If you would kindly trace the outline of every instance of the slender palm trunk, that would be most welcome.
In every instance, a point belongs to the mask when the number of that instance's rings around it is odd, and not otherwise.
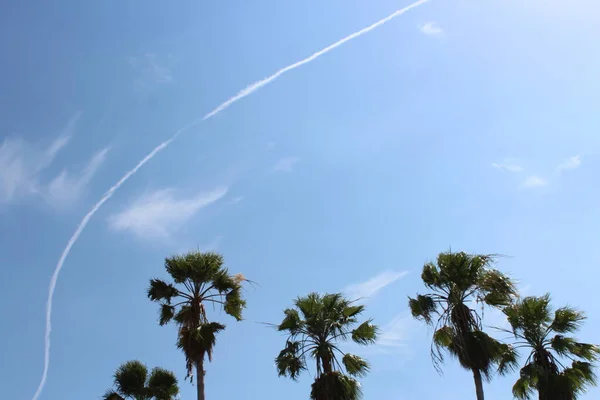
[[[204,380],[205,376],[205,372],[203,368],[203,360],[196,362],[196,371],[197,377],[196,375],[197,387],[197,400],[205,400],[205,385]]]
[[[484,400],[483,382],[482,378],[481,373],[478,368],[477,370],[475,367],[472,371],[473,373],[475,383],[477,400]]]

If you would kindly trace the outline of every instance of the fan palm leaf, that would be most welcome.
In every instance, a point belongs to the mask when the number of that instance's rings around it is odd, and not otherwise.
[[[312,385],[311,396],[312,400],[356,400],[361,398],[360,385],[352,376],[361,377],[369,372],[369,363],[359,356],[343,352],[338,345],[349,340],[361,346],[373,344],[377,340],[378,328],[369,320],[360,322],[358,318],[365,310],[364,306],[358,305],[339,294],[325,294],[311,293],[307,296],[297,298],[294,303],[294,308],[284,309],[284,317],[281,323],[275,326],[278,330],[287,334],[286,344],[275,360],[279,376],[287,376],[296,381],[302,371],[307,369],[308,359],[313,359],[316,367],[315,381]]]
[[[532,296],[522,299],[513,305],[505,308],[504,312],[508,320],[519,347],[530,349],[524,366],[520,369],[520,377],[513,387],[513,395],[520,400],[532,399],[537,390],[540,400],[575,400],[591,386],[596,384],[595,364],[600,354],[600,349],[595,345],[578,342],[575,338],[566,336],[577,331],[585,320],[585,315],[580,311],[571,307],[562,307],[552,312],[550,296],[548,294],[538,297]],[[570,360],[570,366],[566,365],[565,360]]]
[[[483,390],[482,379],[490,379],[495,371],[503,375],[516,367],[516,354],[513,348],[496,340],[483,331],[482,317],[477,309],[486,306],[498,308],[511,304],[517,294],[513,281],[492,266],[496,257],[492,255],[474,255],[461,252],[455,253],[447,252],[439,254],[435,263],[428,263],[423,266],[421,277],[424,284],[432,292],[425,294],[419,294],[413,298],[409,298],[409,308],[413,317],[426,323],[434,328],[431,353],[434,364],[439,373],[446,353],[457,359],[462,367],[473,372],[478,400],[483,399]]]

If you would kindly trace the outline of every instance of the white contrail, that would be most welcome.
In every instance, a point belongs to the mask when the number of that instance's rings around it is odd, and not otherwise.
[[[431,0],[420,0],[408,6],[396,11],[388,16],[376,22],[369,26],[349,35],[317,52],[295,63],[285,67],[279,70],[270,76],[261,80],[251,84],[242,90],[236,95],[227,100],[203,117],[203,120],[209,119],[227,108],[234,103],[251,94],[262,87],[272,82],[284,74],[301,66],[310,62],[331,51],[347,42],[373,30],[410,10]]]
[[[45,385],[49,368],[50,354],[51,315],[52,311],[53,297],[58,277],[62,269],[63,265],[71,250],[89,221],[105,202],[109,200],[118,189],[132,176],[158,153],[167,147],[182,133],[190,129],[199,123],[216,115],[238,101],[242,99],[275,80],[285,73],[304,65],[331,51],[345,43],[358,37],[386,23],[412,9],[430,1],[431,0],[420,0],[397,11],[367,27],[349,35],[342,39],[310,56],[277,71],[269,77],[251,84],[237,94],[221,104],[204,116],[193,121],[179,130],[169,139],[163,142],[156,147],[147,155],[131,170],[126,173],[116,184],[112,186],[84,217],[79,224],[75,232],[68,242],[60,257],[50,281],[48,297],[46,307],[46,321],[44,367],[40,383],[32,400],[38,400]]]

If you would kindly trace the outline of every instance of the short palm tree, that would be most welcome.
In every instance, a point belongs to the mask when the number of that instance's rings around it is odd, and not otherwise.
[[[550,305],[550,295],[539,297],[527,297],[503,310],[512,328],[512,332],[517,340],[516,348],[528,348],[530,352],[523,367],[520,371],[520,377],[513,387],[513,395],[518,399],[531,399],[537,390],[540,400],[573,400],[586,391],[587,387],[596,383],[594,368],[600,352],[598,346],[579,342],[575,339],[565,335],[575,333],[586,319],[582,312],[570,307],[563,307],[552,312]],[[570,366],[562,364],[565,359],[571,361]]]
[[[315,377],[311,392],[311,400],[356,400],[361,398],[360,384],[353,378],[365,375],[370,370],[367,361],[358,356],[343,352],[338,345],[350,339],[361,346],[375,343],[378,329],[368,320],[358,324],[358,316],[364,312],[364,306],[358,305],[339,294],[324,294],[312,293],[304,297],[300,297],[295,300],[295,307],[284,310],[285,318],[276,328],[280,331],[288,334],[285,347],[275,359],[279,376],[288,376],[296,380],[301,372],[307,369],[307,358],[313,358],[316,366]]]
[[[185,353],[188,376],[193,381],[193,370],[196,369],[196,379],[198,400],[205,400],[205,391],[204,379],[205,375],[204,364],[205,358],[211,361],[217,333],[225,329],[224,325],[208,321],[206,305],[211,304],[221,308],[238,321],[242,319],[242,312],[246,304],[241,295],[242,283],[247,280],[240,274],[231,275],[223,265],[223,257],[219,254],[211,252],[191,252],[184,255],[167,258],[164,266],[174,282],[169,283],[159,279],[151,279],[147,297],[160,304],[160,325],[164,325],[174,320],[178,327],[178,335],[177,346]]]
[[[114,374],[114,388],[107,391],[103,397],[104,400],[123,400],[127,399],[142,400],[171,400],[175,398],[179,392],[178,383],[175,375],[171,372],[161,368],[154,368],[148,375],[148,369],[144,364],[138,361],[130,361],[121,365]]]
[[[436,264],[428,263],[424,265],[421,276],[425,286],[433,292],[409,299],[409,306],[413,317],[422,320],[433,327],[432,357],[436,368],[441,373],[440,364],[444,359],[442,349],[457,359],[463,368],[472,371],[478,400],[484,400],[483,378],[490,380],[495,366],[500,373],[505,373],[516,367],[516,355],[514,349],[510,346],[499,342],[483,332],[481,316],[476,309],[485,305],[498,308],[509,305],[516,295],[516,290],[512,281],[505,275],[491,267],[495,257],[490,255],[473,255],[462,252],[446,252],[438,255]]]

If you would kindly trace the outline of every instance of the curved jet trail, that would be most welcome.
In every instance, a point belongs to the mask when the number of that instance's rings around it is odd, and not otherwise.
[[[295,63],[281,69],[266,78],[251,84],[234,96],[225,101],[204,116],[193,121],[179,130],[169,139],[163,142],[156,147],[147,155],[132,169],[125,174],[116,184],[111,187],[83,218],[67,244],[60,257],[50,281],[46,309],[46,323],[44,355],[44,366],[41,380],[32,400],[38,400],[44,388],[48,375],[50,356],[50,348],[51,320],[53,297],[59,275],[62,269],[63,265],[71,250],[89,221],[105,202],[109,200],[113,195],[124,183],[157,154],[169,146],[179,135],[206,120],[218,114],[236,102],[250,95],[264,86],[272,82],[284,74],[312,61],[346,43],[373,30],[410,10],[430,1],[431,0],[420,0],[393,13],[369,26],[349,35],[309,56]]]

